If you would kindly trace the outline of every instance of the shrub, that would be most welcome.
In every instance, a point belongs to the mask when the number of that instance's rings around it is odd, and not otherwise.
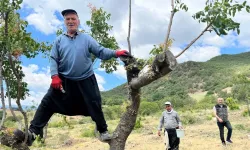
[[[105,119],[110,120],[112,120],[120,118],[123,112],[123,108],[122,110],[121,107],[122,106],[116,105],[112,106],[108,106],[103,108],[104,116],[105,114]]]
[[[145,101],[141,102],[141,104],[139,110],[139,114],[144,115],[150,115],[154,113],[159,111],[159,107],[158,107],[157,103],[153,102],[148,102]]]
[[[206,118],[206,120],[212,120],[213,116],[211,115],[207,115]]]
[[[183,115],[180,117],[182,122],[184,125],[188,125],[193,124],[198,122],[198,119],[194,114],[190,113],[187,115],[188,114]]]
[[[233,99],[232,97],[228,97],[225,102],[226,102],[226,103],[231,110],[238,110],[239,109],[239,105],[237,104],[237,100]]]
[[[11,128],[15,128],[16,126],[16,122],[10,120],[6,120],[4,123],[5,126]]]
[[[242,116],[246,117],[250,116],[249,115],[248,109],[246,109],[242,112]]]
[[[92,126],[88,127],[88,128],[83,130],[81,134],[82,137],[95,137],[95,127],[93,126]]]
[[[142,127],[141,121],[141,117],[139,117],[136,121],[134,128],[134,129],[138,129]]]
[[[245,126],[242,124],[237,124],[233,127],[237,130],[246,130]]]

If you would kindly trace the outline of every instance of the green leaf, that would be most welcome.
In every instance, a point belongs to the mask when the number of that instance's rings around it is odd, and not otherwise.
[[[248,1],[244,1],[243,4],[243,6],[245,6],[247,2]]]
[[[237,33],[239,36],[240,33],[240,29],[238,27],[237,29]]]

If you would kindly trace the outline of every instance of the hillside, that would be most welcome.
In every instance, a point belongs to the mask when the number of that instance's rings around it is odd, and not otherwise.
[[[219,93],[222,89],[233,86],[233,78],[240,74],[244,74],[250,77],[250,52],[240,53],[242,54],[228,55],[224,54],[220,56],[215,57],[206,62],[198,62],[190,61],[183,63],[179,64],[176,69],[167,76],[160,79],[142,88],[142,99],[148,101],[152,101],[174,99],[190,99],[189,93],[193,93],[205,91],[212,93]],[[124,84],[106,92],[102,92],[103,101],[105,102],[113,100],[120,101],[125,99],[127,95],[126,84]]]

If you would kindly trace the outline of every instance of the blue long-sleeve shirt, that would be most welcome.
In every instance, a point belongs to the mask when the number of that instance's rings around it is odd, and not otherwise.
[[[95,55],[97,57],[103,60],[107,60],[113,58],[111,57],[116,57],[115,55],[115,51],[107,48],[105,48],[97,43],[97,41],[87,34],[79,32],[77,32],[75,36],[73,38],[69,36],[65,33],[57,37],[52,48],[50,56],[51,60],[50,65],[51,76],[58,74],[60,74],[67,78],[74,80],[79,80],[87,78],[93,74],[92,62],[91,57],[91,53]]]

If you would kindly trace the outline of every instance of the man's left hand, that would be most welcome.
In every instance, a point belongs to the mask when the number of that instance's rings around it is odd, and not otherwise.
[[[115,52],[116,56],[116,57],[125,56],[131,56],[127,50],[118,50]]]

